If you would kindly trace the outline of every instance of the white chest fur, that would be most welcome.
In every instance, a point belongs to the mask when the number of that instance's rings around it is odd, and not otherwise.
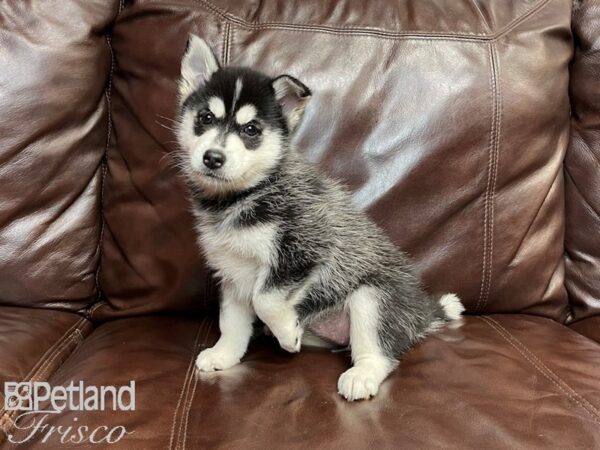
[[[251,297],[258,284],[263,282],[276,254],[276,239],[277,227],[272,224],[263,224],[250,227],[234,227],[225,222],[217,223],[206,223],[199,226],[200,243],[203,249],[208,262],[222,280],[234,284],[240,294]]]

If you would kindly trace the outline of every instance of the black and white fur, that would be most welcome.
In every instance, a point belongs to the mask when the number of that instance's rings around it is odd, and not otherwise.
[[[353,207],[349,194],[336,182],[320,174],[290,144],[290,136],[300,120],[312,92],[303,84],[288,74],[273,78],[246,68],[221,68],[206,42],[192,34],[182,62],[179,90],[181,111],[177,130],[183,169],[192,191],[200,244],[211,267],[216,271],[222,290],[220,321],[221,336],[215,346],[200,352],[195,365],[202,371],[224,370],[238,363],[245,354],[257,316],[267,325],[284,350],[299,352],[304,330],[324,313],[333,310],[346,310],[350,317],[350,341],[353,365],[338,380],[338,392],[348,400],[365,399],[376,394],[381,383],[396,366],[401,356],[417,342],[450,320],[458,319],[463,311],[461,301],[451,293],[435,299],[425,293],[408,260],[367,216]]]

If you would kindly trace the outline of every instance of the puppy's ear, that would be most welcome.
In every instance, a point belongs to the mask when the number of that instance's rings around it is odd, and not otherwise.
[[[275,96],[282,109],[284,115],[288,123],[290,134],[294,131],[302,118],[306,107],[312,94],[309,88],[297,79],[288,75],[281,75],[273,80],[271,84],[275,92]]]
[[[207,43],[196,35],[190,33],[181,65],[181,78],[179,84],[179,96],[182,101],[195,91],[210,79],[213,74],[220,68],[217,60]]]

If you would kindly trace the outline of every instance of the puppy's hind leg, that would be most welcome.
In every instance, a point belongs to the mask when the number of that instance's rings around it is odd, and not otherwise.
[[[397,361],[391,359],[384,354],[379,341],[378,331],[380,319],[379,310],[381,299],[380,291],[376,288],[368,286],[361,286],[348,297],[347,301],[350,317],[350,341],[353,366],[341,375],[338,381],[338,393],[349,401],[367,399],[377,394],[380,384],[397,365]]]

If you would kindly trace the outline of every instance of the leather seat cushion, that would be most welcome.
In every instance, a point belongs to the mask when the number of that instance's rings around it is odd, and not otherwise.
[[[326,443],[329,448],[563,448],[597,448],[600,444],[600,345],[549,319],[522,315],[466,317],[462,328],[446,329],[425,341],[408,354],[398,370],[384,383],[378,396],[370,401],[347,403],[336,394],[336,380],[349,364],[347,354],[308,349],[297,355],[286,354],[267,337],[256,340],[242,364],[228,371],[196,376],[192,366],[198,350],[214,343],[218,336],[217,324],[209,319],[166,317],[146,317],[116,320],[99,326],[52,377],[53,384],[67,384],[72,380],[82,380],[91,385],[136,383],[136,412],[65,413],[50,418],[53,425],[72,425],[74,416],[89,427],[122,425],[133,433],[111,448],[142,449],[161,448],[269,448],[274,441],[282,448],[315,448]],[[52,440],[38,448],[53,448]]]
[[[73,313],[49,310],[13,307],[0,307],[0,376],[0,386],[4,387],[4,382],[39,381],[45,381],[67,357],[92,329],[91,323],[84,318]],[[12,420],[15,416],[14,412],[5,410],[4,388],[2,389],[0,409],[0,430],[8,431],[12,426]],[[5,438],[5,433],[0,432],[0,444]]]
[[[569,327],[581,334],[599,343],[600,343],[600,316],[593,316],[574,323]]]

